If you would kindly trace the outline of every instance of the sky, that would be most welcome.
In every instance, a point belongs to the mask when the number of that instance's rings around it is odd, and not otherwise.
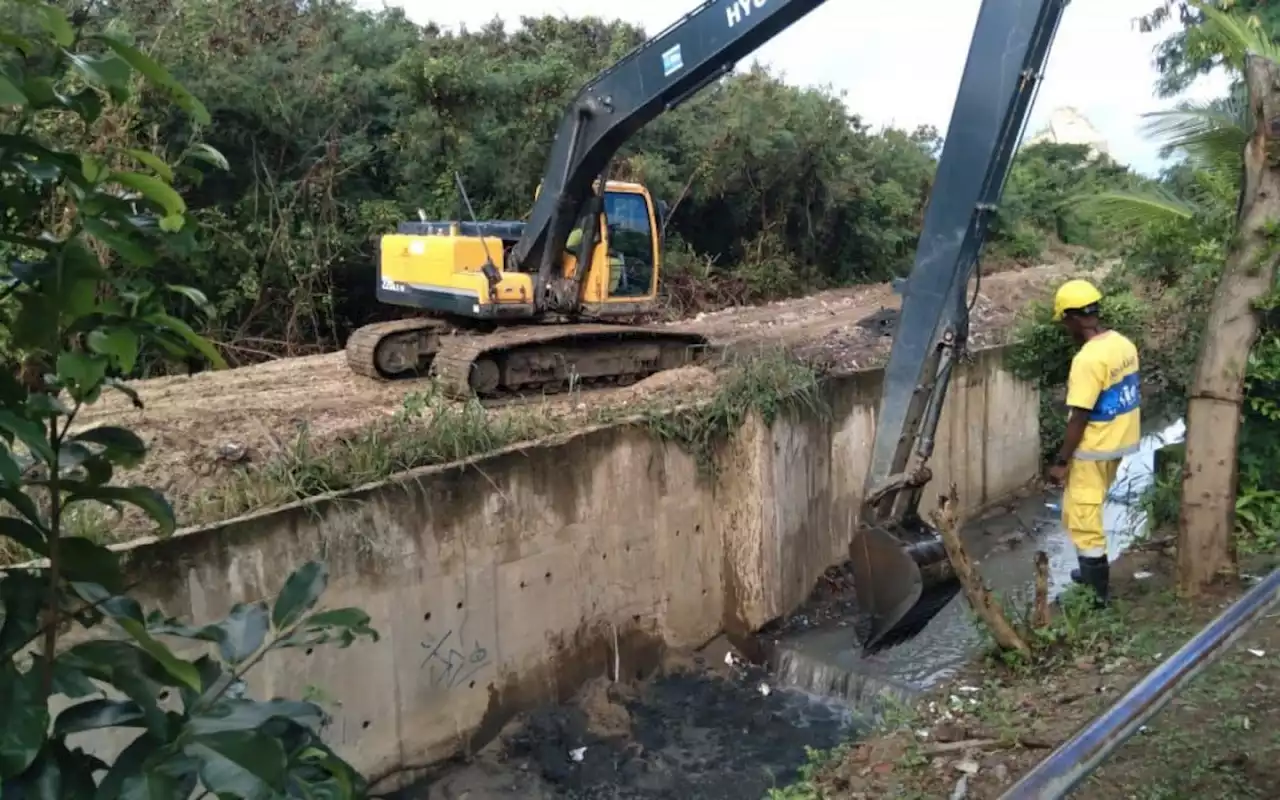
[[[892,125],[908,129],[931,123],[945,134],[981,0],[900,0],[888,3],[871,0],[830,0],[757,51],[754,58],[778,70],[786,81],[802,86],[825,85],[845,92],[846,105],[872,126]],[[1113,158],[1150,175],[1160,168],[1156,147],[1141,134],[1142,114],[1168,107],[1175,102],[1154,97],[1153,50],[1162,33],[1140,34],[1134,19],[1156,7],[1157,0],[1072,0],[1065,10],[1027,130],[1029,136],[1042,127],[1053,108],[1073,105],[1106,138]],[[514,27],[521,15],[594,15],[637,23],[653,35],[697,6],[699,0],[634,0],[622,3],[602,3],[598,0],[469,0],[452,4],[433,0],[361,0],[363,6],[399,5],[414,21],[475,28],[498,16]],[[1224,75],[1204,77],[1182,96],[1190,100],[1221,96],[1227,84]]]

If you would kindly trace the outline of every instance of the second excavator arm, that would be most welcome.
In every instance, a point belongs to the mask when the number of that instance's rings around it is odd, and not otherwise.
[[[921,562],[940,558],[936,538],[921,530],[918,507],[923,486],[930,478],[928,461],[953,368],[966,347],[969,317],[968,286],[1001,194],[1067,0],[983,0],[927,208],[912,271],[907,279],[885,376],[864,492],[863,524],[852,545],[860,604],[870,617],[869,649],[910,635],[941,607],[918,608],[930,588],[920,576]],[[957,587],[953,576],[947,577],[951,595]],[[884,529],[897,529],[899,536],[889,538]]]
[[[509,256],[508,267],[528,272],[536,270],[535,303],[573,302],[576,298],[548,299],[548,290],[561,251],[592,193],[592,188],[623,144],[650,121],[688,99],[711,82],[731,71],[739,60],[747,56],[826,0],[710,0],[620,59],[583,88],[573,100],[559,125],[544,172],[541,190],[522,235]],[[554,307],[550,310],[571,311],[575,309]]]

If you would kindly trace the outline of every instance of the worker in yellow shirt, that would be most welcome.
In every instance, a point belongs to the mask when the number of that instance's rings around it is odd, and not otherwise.
[[[1120,333],[1103,327],[1099,319],[1100,291],[1088,281],[1075,279],[1065,282],[1056,293],[1053,315],[1081,347],[1072,360],[1067,387],[1068,422],[1064,440],[1049,472],[1050,482],[1064,487],[1062,506],[1063,523],[1077,551],[1079,570],[1072,570],[1072,579],[1095,590],[1098,606],[1105,606],[1109,598],[1109,567],[1102,509],[1123,457],[1138,450],[1140,435],[1140,388],[1138,352],[1134,343]]]

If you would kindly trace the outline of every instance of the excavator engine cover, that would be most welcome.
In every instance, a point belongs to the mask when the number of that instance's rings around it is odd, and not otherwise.
[[[917,635],[958,592],[961,585],[953,569],[940,536],[927,528],[911,532],[909,538],[900,538],[882,527],[865,527],[855,533],[850,552],[859,610],[868,619],[869,627],[863,639],[863,654],[869,654],[905,641]]]

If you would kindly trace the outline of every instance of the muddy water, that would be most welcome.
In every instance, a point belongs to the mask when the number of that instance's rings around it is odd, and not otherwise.
[[[443,766],[434,775],[396,795],[404,800],[657,800],[663,798],[734,800],[764,797],[770,788],[791,783],[807,760],[807,748],[827,749],[856,735],[871,722],[886,696],[905,699],[953,675],[972,655],[980,640],[963,596],[957,596],[918,637],[888,651],[862,659],[854,631],[852,594],[838,592],[820,608],[804,608],[761,638],[769,655],[768,669],[745,663],[725,641],[717,641],[669,671],[633,687],[598,680],[584,688],[574,702],[529,713],[470,762]],[[992,589],[1020,600],[1031,595],[1033,553],[1044,549],[1050,557],[1051,593],[1066,587],[1076,556],[1059,523],[1058,497],[1036,494],[973,524],[965,533],[972,554]],[[1144,449],[1124,462],[1105,510],[1113,559],[1144,522],[1137,502],[1152,478],[1155,449],[1182,436],[1180,425],[1144,440]]]
[[[854,620],[846,615],[834,619],[817,613],[815,623],[795,625],[772,641],[770,660],[781,684],[842,700],[871,715],[887,700],[903,700],[950,677],[971,658],[982,639],[963,595],[957,595],[919,636],[892,649],[863,658],[852,631]],[[1076,567],[1076,553],[1060,523],[1060,492],[1051,492],[1027,497],[1012,507],[974,522],[964,532],[965,543],[991,589],[1023,607],[1032,599],[1034,580],[1031,558],[1038,549],[1049,556],[1051,597],[1059,593],[1070,583],[1070,570]],[[1143,439],[1141,450],[1123,461],[1105,507],[1109,555],[1114,560],[1127,546],[1134,535],[1146,525],[1140,501],[1153,479],[1155,452],[1163,446],[1182,440],[1184,425],[1178,423]]]
[[[842,704],[796,691],[771,691],[771,677],[761,668],[741,663],[725,667],[722,648],[701,658],[705,668],[667,673],[634,688],[598,682],[585,688],[576,703],[534,711],[471,762],[449,768],[398,795],[405,800],[482,800],[573,798],[577,800],[658,800],[662,798],[696,798],[708,800],[739,800],[763,797],[770,788],[791,784],[806,759],[806,748],[828,749],[858,733],[860,721]]]

